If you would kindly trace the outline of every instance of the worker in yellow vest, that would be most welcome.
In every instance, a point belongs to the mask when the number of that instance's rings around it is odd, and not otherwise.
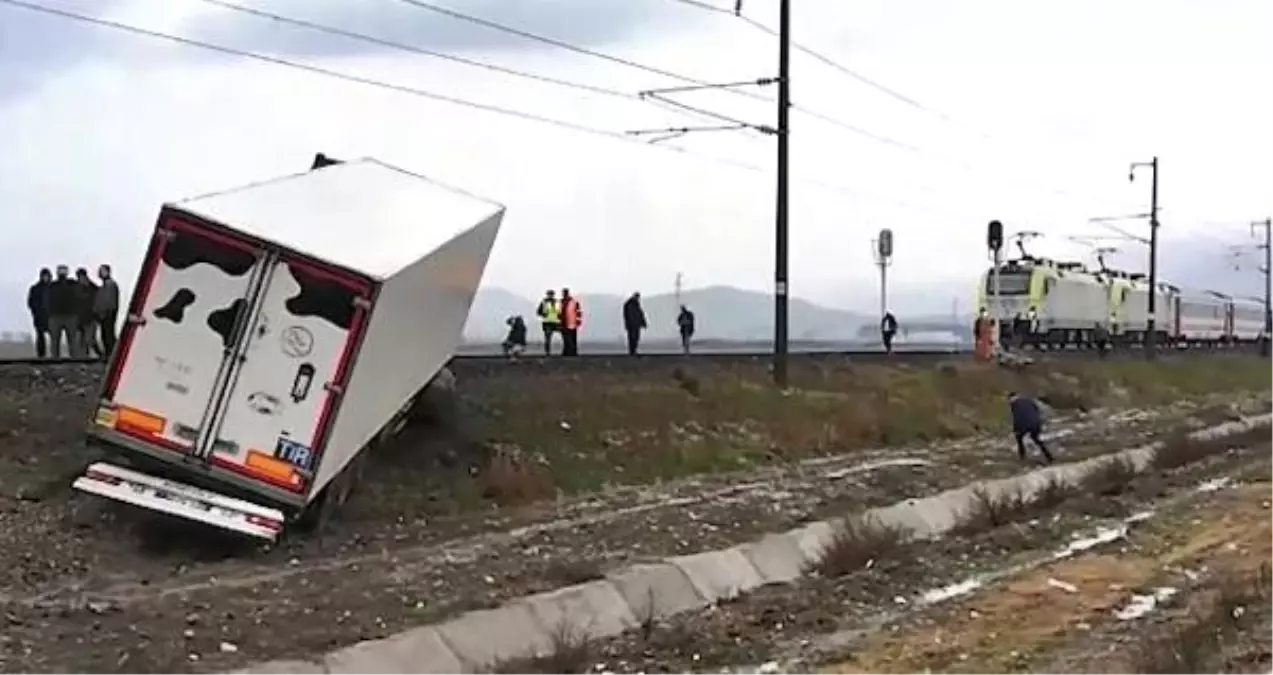
[[[535,314],[540,317],[544,341],[544,356],[551,356],[551,344],[553,335],[560,331],[560,307],[553,290],[549,289],[539,304]]]

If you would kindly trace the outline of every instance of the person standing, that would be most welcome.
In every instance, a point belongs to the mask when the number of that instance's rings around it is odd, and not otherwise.
[[[77,318],[76,322],[78,353],[72,352],[73,356],[87,357],[91,354],[101,357],[102,351],[97,339],[96,319],[94,309],[98,287],[89,276],[87,269],[82,267],[76,269],[76,310]]]
[[[551,356],[551,344],[553,335],[560,332],[560,307],[553,290],[549,289],[537,307],[536,314],[540,317],[543,334],[545,356]]]
[[[49,286],[48,296],[50,345],[50,354],[52,358],[60,358],[62,354],[61,348],[63,335],[65,336],[67,356],[73,356],[78,353],[79,347],[77,341],[79,317],[78,299],[80,292],[78,284],[69,277],[69,268],[65,265],[57,265],[56,276]]]
[[[682,344],[683,354],[689,355],[691,348],[691,343],[695,330],[695,315],[683,304],[677,317],[677,324]]]
[[[27,305],[32,317],[32,323],[35,334],[35,344],[37,357],[43,359],[48,356],[49,312],[49,292],[53,277],[51,271],[47,268],[42,268],[39,273],[37,282],[30,287],[28,292]]]
[[[891,311],[886,311],[882,319],[880,328],[881,332],[882,341],[886,354],[892,354],[893,341],[898,328],[897,320]]]
[[[111,267],[107,264],[101,264],[97,272],[101,283],[97,288],[93,306],[94,321],[100,333],[101,356],[105,359],[109,359],[114,350],[117,337],[116,333],[120,296],[118,285],[113,278]]]
[[[1043,418],[1042,411],[1036,400],[1028,396],[1020,395],[1015,392],[1009,392],[1008,397],[1009,406],[1012,419],[1013,431],[1020,459],[1024,460],[1026,456],[1026,450],[1023,439],[1028,436],[1039,449],[1048,464],[1053,464],[1054,458],[1040,437],[1043,430]]]
[[[581,306],[577,299],[572,296],[568,288],[563,288],[561,292],[560,311],[560,328],[562,335],[563,347],[562,356],[578,356],[578,332],[581,325],[583,316]]]
[[[628,354],[633,357],[637,354],[642,331],[647,328],[646,317],[641,304],[639,292],[634,292],[624,303],[622,309],[624,326],[627,339]]]

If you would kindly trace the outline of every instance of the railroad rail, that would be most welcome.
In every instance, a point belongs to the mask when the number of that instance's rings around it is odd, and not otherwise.
[[[576,367],[588,368],[603,363],[611,365],[628,364],[635,368],[656,364],[708,362],[721,363],[772,360],[772,351],[756,349],[713,349],[685,354],[668,350],[630,356],[621,349],[602,349],[571,357],[554,356],[546,357],[533,351],[513,360],[499,353],[461,353],[453,357],[452,363],[462,368],[469,365],[484,367],[500,366],[511,367],[569,368]],[[908,363],[971,358],[973,353],[966,346],[945,348],[900,348],[889,354],[878,348],[796,348],[789,353],[795,360],[823,359],[848,359],[856,361],[877,362],[891,361]],[[101,366],[102,360],[89,358],[42,359],[34,357],[0,358],[0,366]],[[1257,344],[1221,347],[1159,348],[1162,356],[1211,355],[1257,353]],[[1018,352],[1035,359],[1095,359],[1100,357],[1094,349],[1026,349]],[[1107,351],[1106,359],[1143,358],[1143,349],[1132,345]]]

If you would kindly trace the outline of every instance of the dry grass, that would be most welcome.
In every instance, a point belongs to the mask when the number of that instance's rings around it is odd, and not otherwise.
[[[1154,454],[1153,464],[1156,469],[1169,470],[1204,459],[1210,456],[1222,453],[1232,448],[1263,442],[1269,440],[1270,428],[1266,424],[1239,433],[1205,440],[1192,439],[1183,434],[1170,439]]]
[[[1115,455],[1097,463],[1095,468],[1082,477],[1082,488],[1092,494],[1100,496],[1115,496],[1123,493],[1131,484],[1138,474],[1135,466],[1129,459],[1121,455]]]
[[[690,358],[687,362],[643,365],[640,374],[622,366],[598,366],[596,370],[507,369],[469,382],[459,375],[465,397],[482,401],[486,409],[483,438],[495,443],[514,444],[545,461],[529,473],[546,472],[554,488],[565,493],[591,490],[608,483],[645,484],[692,474],[717,473],[865,448],[958,438],[1003,428],[1006,413],[1005,392],[1013,390],[1044,396],[1061,410],[1150,405],[1205,393],[1268,390],[1267,370],[1242,357],[1162,361],[1152,366],[1129,361],[1040,363],[1022,373],[966,362],[921,366],[852,363],[839,359],[793,361],[788,391],[777,391],[765,361],[725,363]],[[537,481],[520,469],[495,466],[495,483]],[[554,495],[556,491],[515,489],[509,501],[525,500],[528,494]]]
[[[905,547],[912,537],[911,531],[900,526],[881,523],[878,519],[867,516],[856,516],[847,519],[833,531],[832,537],[814,564],[813,569],[825,577],[842,576],[862,569],[869,563],[892,554]]]
[[[502,506],[513,506],[522,505],[551,498],[556,495],[556,490],[551,476],[541,467],[527,460],[522,456],[508,452],[496,452],[477,476],[482,496]]]
[[[1149,634],[1132,652],[1132,666],[1137,673],[1192,673],[1219,672],[1218,663],[1226,645],[1235,635],[1256,627],[1247,618],[1260,606],[1267,608],[1270,600],[1270,565],[1266,562],[1253,572],[1226,574],[1219,579],[1203,610],[1195,614],[1193,620],[1181,625],[1171,626],[1162,632]]]
[[[1028,495],[1019,489],[992,493],[984,488],[978,488],[973,491],[969,505],[959,516],[953,533],[973,533],[996,528],[1022,519],[1032,514],[1049,510],[1074,496],[1077,492],[1074,487],[1054,475],[1037,490]]]
[[[550,636],[550,648],[546,654],[505,660],[494,665],[492,672],[497,673],[560,674],[589,672],[594,660],[595,646],[592,639],[584,632],[577,629],[569,623],[563,621],[557,625]],[[492,635],[491,639],[499,639],[499,635]]]
[[[984,488],[977,488],[972,493],[969,506],[960,514],[955,532],[959,533],[980,531],[999,527],[1019,519],[1029,510],[1031,503],[1020,489],[992,493]]]

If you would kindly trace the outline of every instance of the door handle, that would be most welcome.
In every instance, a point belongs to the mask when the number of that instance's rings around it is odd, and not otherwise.
[[[315,369],[313,365],[309,363],[302,363],[298,368],[291,390],[291,397],[294,403],[298,403],[306,398],[312,386],[315,373]]]

